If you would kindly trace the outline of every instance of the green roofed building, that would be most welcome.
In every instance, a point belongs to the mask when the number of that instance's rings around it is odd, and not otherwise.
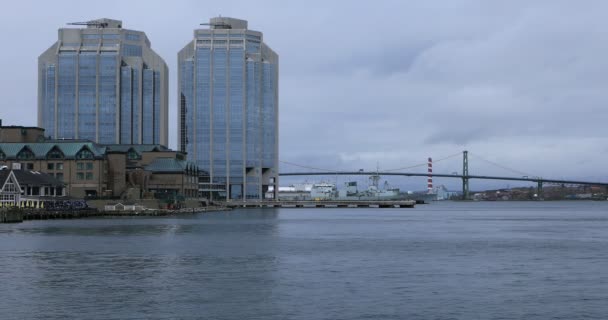
[[[138,145],[102,145],[86,140],[44,140],[40,142],[11,142],[5,139],[0,142],[0,169],[9,170],[20,170],[46,173],[65,184],[65,195],[73,197],[124,197],[128,195],[137,197],[152,198],[160,194],[174,194],[189,198],[198,197],[198,176],[202,174],[194,163],[186,161],[183,153],[171,150],[160,144]]]

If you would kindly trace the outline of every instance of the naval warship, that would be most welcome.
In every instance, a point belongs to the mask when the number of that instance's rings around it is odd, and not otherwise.
[[[351,201],[386,200],[415,200],[419,203],[423,202],[427,203],[435,199],[436,194],[418,194],[405,192],[401,192],[399,188],[390,187],[386,180],[382,189],[380,186],[380,175],[376,174],[369,177],[368,189],[361,191],[358,190],[357,181],[352,181],[346,182],[343,189],[338,190],[335,184],[331,183],[317,183],[312,185],[310,193],[311,200],[347,200]]]

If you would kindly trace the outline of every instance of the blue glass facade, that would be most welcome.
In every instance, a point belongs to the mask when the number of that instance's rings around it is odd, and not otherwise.
[[[153,106],[153,135],[154,133],[153,140],[153,144],[160,144],[160,128],[161,108],[160,104],[161,100],[160,94],[161,92],[161,83],[160,72],[154,70]]]
[[[278,109],[278,56],[262,42],[259,33],[233,27],[229,30],[195,30],[195,40],[179,52],[179,149],[187,153],[189,160],[196,162],[201,169],[209,172],[213,183],[223,184],[225,188],[224,196],[231,199],[261,199],[270,186],[276,188],[278,167],[277,121]]]
[[[195,134],[194,129],[197,128],[194,124],[197,119],[195,119],[194,108],[194,60],[186,60],[180,66],[180,74],[181,76],[180,81],[182,84],[182,90],[180,94],[180,122],[181,126],[180,130],[180,144],[185,152],[189,154],[195,154],[194,145],[195,140],[194,135]]]
[[[137,144],[141,143],[167,145],[168,135],[167,129],[168,87],[167,67],[163,60],[150,49],[149,41],[143,33],[136,31],[122,30],[120,21],[106,19],[113,27],[98,28],[94,26],[83,29],[59,29],[59,41],[42,54],[39,59],[39,126],[45,128],[47,136],[54,138],[79,139],[86,139],[105,144]]]
[[[227,50],[224,48],[218,48],[213,51],[213,79],[212,94],[213,107],[211,112],[212,130],[212,169],[216,178],[220,181],[226,181],[227,175],[227,116],[226,112],[227,102],[227,97],[226,93],[227,85],[226,78],[227,56]]]
[[[76,138],[74,125],[76,118],[75,112],[76,108],[76,81],[77,59],[77,54],[74,52],[65,52],[59,54],[58,60],[57,91],[57,137],[71,139]]]
[[[124,44],[122,48],[123,48],[123,53],[122,51],[123,56],[142,56],[142,47],[138,45],[136,45]]]
[[[131,119],[132,123],[132,139],[133,143],[139,143],[141,134],[140,133],[140,110],[141,106],[140,91],[140,80],[141,76],[138,68],[133,68],[132,71],[132,92],[133,96],[132,103],[132,115]]]
[[[247,84],[246,88],[247,100],[247,112],[246,131],[247,137],[245,149],[246,151],[246,166],[248,170],[246,189],[246,194],[249,199],[260,193],[261,172],[259,168],[261,167],[261,142],[260,135],[261,131],[260,110],[259,106],[261,101],[260,92],[260,81],[261,77],[260,68],[261,63],[254,61],[247,61]]]
[[[154,133],[153,129],[154,119],[154,100],[154,75],[153,71],[149,69],[145,69],[143,72],[143,94],[142,131],[143,135],[142,139],[144,144],[152,144],[154,140],[153,137]]]
[[[245,58],[243,48],[230,49],[229,58],[229,81],[230,85],[229,96],[229,108],[227,108],[229,112],[228,119],[229,119],[228,142],[229,147],[227,157],[229,168],[230,183],[235,185],[232,189],[232,198],[242,198],[242,188],[241,186],[244,182],[244,140],[245,136],[243,131],[245,115],[244,112],[244,70]]]
[[[55,83],[56,85],[55,76],[55,65],[50,65],[45,67],[46,68],[43,72],[43,77],[41,85],[43,91],[41,96],[44,109],[44,116],[43,114],[44,122],[44,126],[47,128],[46,135],[51,136],[55,136],[55,100],[56,96],[55,91]]]
[[[121,128],[120,132],[121,136],[120,143],[123,144],[132,144],[132,125],[133,127],[132,118],[133,95],[132,86],[132,68],[128,66],[122,66],[121,69],[121,102],[120,106],[121,110]]]
[[[116,119],[117,105],[117,84],[118,60],[116,53],[102,53],[100,57],[99,72],[99,139],[99,143],[106,144],[116,143],[116,129],[117,123]]]
[[[273,166],[275,159],[276,123],[275,119],[276,119],[275,93],[274,89],[276,86],[274,74],[274,65],[264,62],[263,65],[262,90],[262,145],[262,167],[268,168]]]
[[[91,54],[87,52],[79,55],[78,91],[78,137],[83,139],[96,140],[96,136],[97,98],[97,54]]]
[[[196,154],[197,156],[196,160],[199,167],[204,168],[211,172],[211,108],[210,106],[211,102],[210,91],[211,85],[210,81],[211,77],[211,49],[204,48],[197,51],[196,56],[196,86],[195,90],[196,98],[196,108],[192,110],[195,115],[196,120],[192,128],[195,135],[195,140],[191,140],[195,145]]]

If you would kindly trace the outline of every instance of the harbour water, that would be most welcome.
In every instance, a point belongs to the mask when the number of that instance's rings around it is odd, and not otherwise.
[[[165,218],[100,218],[76,220],[34,221],[0,225],[0,319],[392,319],[605,319],[608,314],[608,202],[546,202],[437,202],[412,209],[252,209]]]

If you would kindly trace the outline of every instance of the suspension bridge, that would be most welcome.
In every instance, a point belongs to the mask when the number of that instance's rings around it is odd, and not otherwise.
[[[553,179],[534,176],[525,173],[482,158],[478,156],[477,157],[485,162],[520,175],[518,176],[470,175],[469,170],[468,151],[464,151],[433,161],[435,163],[456,157],[462,154],[462,174],[453,173],[449,174],[432,172],[431,162],[427,163],[418,164],[406,167],[380,171],[336,171],[296,164],[291,162],[281,161],[283,163],[314,171],[292,172],[285,172],[279,173],[279,176],[335,176],[372,175],[393,176],[416,177],[427,177],[430,183],[432,177],[462,179],[462,193],[463,199],[470,199],[469,181],[474,179],[531,182],[536,184],[538,197],[542,199],[543,187],[546,184],[597,186],[608,188],[608,182],[571,180],[563,179]],[[429,165],[428,172],[425,173],[404,171]]]

